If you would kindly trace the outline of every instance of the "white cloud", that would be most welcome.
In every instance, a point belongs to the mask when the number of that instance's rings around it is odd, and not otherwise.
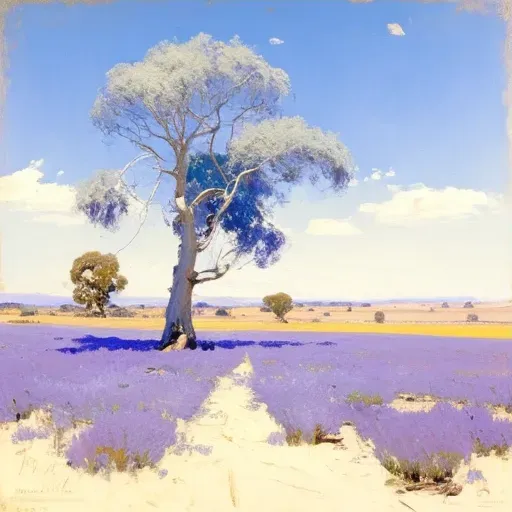
[[[389,34],[395,36],[405,36],[405,33],[403,29],[400,24],[396,23],[388,23],[387,26]]]
[[[381,170],[376,168],[373,168],[372,171],[373,171],[370,177],[371,177],[372,180],[380,180],[383,174]]]
[[[405,225],[420,221],[458,219],[473,216],[477,216],[484,212],[498,211],[502,203],[501,196],[489,194],[482,191],[449,187],[442,189],[434,189],[421,184],[416,184],[406,189],[396,186],[387,186],[393,195],[390,200],[379,203],[362,203],[359,208],[360,212],[374,214],[377,222],[384,224],[396,224]]]
[[[273,37],[269,39],[269,43],[272,45],[280,45],[284,43],[284,41],[278,38],[274,37]]]
[[[349,187],[354,187],[358,185],[359,181],[355,178],[353,178],[353,180],[352,178],[348,184]]]
[[[61,170],[57,172],[57,177],[59,177],[63,175],[65,173],[63,172],[65,171]]]
[[[386,177],[393,177],[397,174],[395,172],[391,167],[385,174]]]
[[[0,177],[0,204],[6,204],[10,210],[20,211],[43,212],[51,212],[56,213],[71,212],[74,205],[75,196],[75,192],[74,188],[66,185],[61,185],[54,183],[40,183],[44,175],[41,169],[45,160],[32,160],[27,168],[17,171],[10,175]]]
[[[268,269],[261,270],[249,265],[238,271],[234,269],[223,278],[197,287],[196,294],[205,296],[261,297],[277,289],[285,291],[298,299],[317,298],[359,300],[395,297],[454,295],[473,295],[479,297],[505,297],[510,291],[510,266],[508,233],[510,222],[506,212],[490,215],[482,215],[455,223],[436,221],[405,231],[396,226],[361,224],[364,234],[346,239],[346,235],[361,233],[351,224],[350,211],[358,208],[355,197],[327,200],[328,208],[310,200],[306,192],[297,194],[284,209],[276,209],[274,223],[287,234],[293,228],[292,244],[283,251],[280,261]],[[73,287],[69,281],[69,271],[74,258],[89,250],[114,253],[129,242],[139,227],[138,213],[127,216],[115,234],[93,226],[66,211],[51,209],[50,201],[38,199],[36,205],[45,207],[46,211],[34,210],[33,193],[22,187],[24,194],[20,196],[19,181],[13,182],[12,175],[0,178],[0,212],[3,248],[3,277],[9,293],[50,293],[70,296]],[[121,271],[130,280],[124,296],[167,297],[178,248],[178,240],[162,221],[161,211],[155,207],[151,209],[146,223],[137,237],[119,256]],[[45,193],[51,191],[59,198],[70,187],[36,180],[28,181]],[[418,184],[408,188],[390,184],[381,191],[395,197],[395,193],[408,192],[425,193],[426,185]],[[300,226],[310,220],[308,212],[318,211],[311,228],[332,236],[312,236],[305,234]],[[201,258],[196,269],[210,268],[209,261]],[[217,253],[204,252],[204,258],[216,261]],[[495,206],[500,202],[492,197],[488,203]],[[372,208],[383,216],[384,211]],[[444,202],[456,202],[452,197]],[[336,214],[340,219],[329,219]],[[443,255],[433,259],[432,254]]]
[[[71,214],[67,215],[62,213],[44,213],[46,214],[37,215],[31,219],[32,222],[43,223],[48,223],[60,226],[73,225],[81,225],[85,224],[85,218],[76,214]]]
[[[396,192],[402,189],[403,188],[399,185],[387,185],[387,189],[392,192]]]
[[[368,182],[370,178],[369,177],[365,177],[363,180],[364,182]]]
[[[317,236],[349,236],[361,234],[361,230],[350,223],[350,219],[341,219],[343,220],[325,218],[323,219],[314,219],[310,220],[306,231],[307,234]]]

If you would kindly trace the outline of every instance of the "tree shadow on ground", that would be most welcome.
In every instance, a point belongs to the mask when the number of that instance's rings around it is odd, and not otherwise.
[[[128,339],[124,339],[116,337],[98,337],[89,335],[78,338],[74,338],[71,340],[76,346],[55,349],[62,353],[75,354],[85,352],[93,352],[102,349],[106,349],[110,351],[130,350],[138,352],[143,352],[156,351],[160,345],[160,341],[154,340]],[[267,348],[295,347],[314,344],[319,345],[333,345],[336,343],[328,342],[323,342],[317,343],[311,342],[307,343],[294,341],[278,341],[274,340],[262,341],[230,340],[206,341],[198,340],[198,350],[205,344],[213,345],[215,349],[225,349],[230,350],[252,346]]]

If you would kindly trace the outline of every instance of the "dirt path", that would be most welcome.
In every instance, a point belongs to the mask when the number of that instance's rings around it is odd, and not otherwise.
[[[270,433],[280,431],[279,427],[267,413],[265,405],[254,406],[248,380],[253,370],[248,358],[230,375],[221,378],[213,392],[203,405],[201,414],[192,420],[178,423],[178,442],[161,461],[158,469],[167,471],[167,475],[161,479],[155,471],[143,470],[136,479],[124,474],[113,474],[109,480],[75,471],[65,465],[65,460],[52,454],[52,440],[37,440],[19,445],[11,444],[10,437],[17,426],[12,424],[0,430],[0,451],[2,458],[0,469],[0,510],[7,512],[25,510],[40,512],[125,511],[142,512],[159,510],[173,510],[187,512],[239,511],[244,512],[310,512],[316,510],[335,512],[342,510],[435,512],[445,510],[471,512],[487,508],[500,511],[512,510],[511,462],[489,458],[476,460],[473,468],[482,470],[488,481],[484,484],[467,485],[459,496],[451,498],[414,493],[399,495],[394,487],[384,485],[389,476],[351,427],[342,427],[345,449],[329,445],[292,447],[271,445],[266,442]],[[459,481],[465,478],[466,470],[460,472]]]

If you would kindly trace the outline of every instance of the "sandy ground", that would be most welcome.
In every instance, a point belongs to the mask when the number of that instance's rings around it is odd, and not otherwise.
[[[313,307],[311,312],[309,307],[296,308],[287,315],[288,323],[284,324],[276,320],[271,313],[263,313],[257,308],[231,308],[229,317],[215,317],[216,308],[206,308],[199,314],[195,309],[194,324],[198,331],[238,331],[242,330],[275,331],[344,332],[414,334],[512,339],[512,303],[495,304],[475,304],[474,308],[468,309],[456,304],[447,309],[442,309],[439,304],[391,304],[384,306],[366,308],[354,307],[350,313],[345,307]],[[17,323],[21,322],[90,327],[102,327],[132,329],[162,330],[164,325],[164,308],[143,308],[129,307],[130,311],[136,316],[132,318],[90,318],[78,317],[71,313],[62,313],[57,310],[40,308],[37,316],[20,318],[19,310],[0,310],[0,323],[4,322]],[[374,315],[377,310],[383,310],[386,320],[384,324],[375,324]],[[467,323],[467,317],[469,313],[478,315],[479,321],[475,323]]]
[[[136,511],[173,510],[181,512],[210,512],[236,510],[247,512],[296,512],[317,510],[337,512],[345,510],[435,512],[445,510],[471,512],[487,508],[498,511],[512,511],[512,461],[492,457],[475,459],[471,464],[471,469],[480,469],[486,478],[486,483],[466,484],[460,496],[448,498],[421,493],[397,494],[397,485],[389,485],[390,476],[372,455],[370,447],[361,442],[351,427],[342,427],[345,448],[328,445],[294,447],[269,445],[266,441],[269,433],[279,431],[279,427],[267,413],[264,404],[256,409],[250,406],[252,394],[246,380],[253,370],[248,359],[231,374],[219,379],[218,385],[204,404],[203,413],[189,422],[182,422],[178,425],[180,442],[191,447],[180,455],[169,451],[159,465],[159,469],[167,469],[167,476],[160,479],[155,471],[143,470],[137,478],[124,474],[114,474],[108,479],[75,471],[65,465],[65,459],[56,457],[51,440],[38,440],[16,445],[9,438],[17,426],[9,425],[0,430],[0,451],[3,463],[0,467],[0,511],[69,512]],[[191,449],[195,445],[212,446],[211,455],[203,455]],[[463,483],[468,467],[459,472],[455,480]]]

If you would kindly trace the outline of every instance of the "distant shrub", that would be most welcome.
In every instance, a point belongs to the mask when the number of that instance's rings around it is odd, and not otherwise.
[[[302,303],[296,303],[295,302],[294,307],[300,308],[304,307],[304,304]]]
[[[52,311],[51,311],[47,314],[50,316],[57,316],[56,312]]]
[[[310,321],[313,323],[320,323],[320,319],[319,318],[315,318]]]
[[[447,302],[443,302],[441,306],[443,308],[449,308],[449,304]]]
[[[197,308],[206,308],[210,307],[208,303],[203,301],[200,301],[195,304],[196,309]]]
[[[466,301],[463,306],[463,308],[474,308],[474,306],[471,301]]]
[[[37,308],[31,307],[22,307],[20,311],[20,316],[24,317],[27,316],[34,316],[38,314],[38,312]]]
[[[433,307],[430,307],[429,311],[432,312],[434,312],[435,311]]]
[[[144,314],[143,313],[142,318],[146,319],[150,317],[148,316],[150,315]]]
[[[5,303],[0,303],[0,310],[13,309],[20,309],[24,306],[23,305],[22,303],[8,302],[3,302]]]
[[[352,307],[350,306],[348,307],[347,308],[347,312],[352,312]]]
[[[478,315],[473,313],[471,313],[467,315],[467,322],[478,322],[479,320]]]
[[[331,316],[331,313],[329,312],[325,312],[324,311],[323,316],[327,317]]]
[[[126,308],[117,308],[109,311],[109,316],[119,318],[131,318],[135,317],[135,312],[131,311]]]
[[[384,323],[385,319],[385,315],[383,311],[377,311],[374,316],[375,322],[380,323]]]
[[[371,304],[369,303],[363,303],[362,302],[361,307],[371,307]]]
[[[293,308],[293,303],[292,298],[288,294],[280,292],[275,294],[266,296],[263,298],[263,302],[266,307],[270,308],[277,318],[283,322],[286,323],[285,315],[290,312]]]
[[[8,323],[13,324],[35,324],[35,323],[39,324],[41,322],[38,320],[9,320]]]
[[[59,312],[64,313],[69,313],[79,311],[81,311],[83,308],[79,306],[71,304],[64,304],[59,307]]]
[[[229,312],[225,309],[224,308],[220,308],[216,310],[215,315],[217,316],[221,316],[225,317],[230,316]]]
[[[260,312],[269,313],[271,312],[271,309],[270,308],[265,306],[260,308]]]
[[[308,312],[314,312],[315,311],[314,308],[310,308],[309,307]]]

